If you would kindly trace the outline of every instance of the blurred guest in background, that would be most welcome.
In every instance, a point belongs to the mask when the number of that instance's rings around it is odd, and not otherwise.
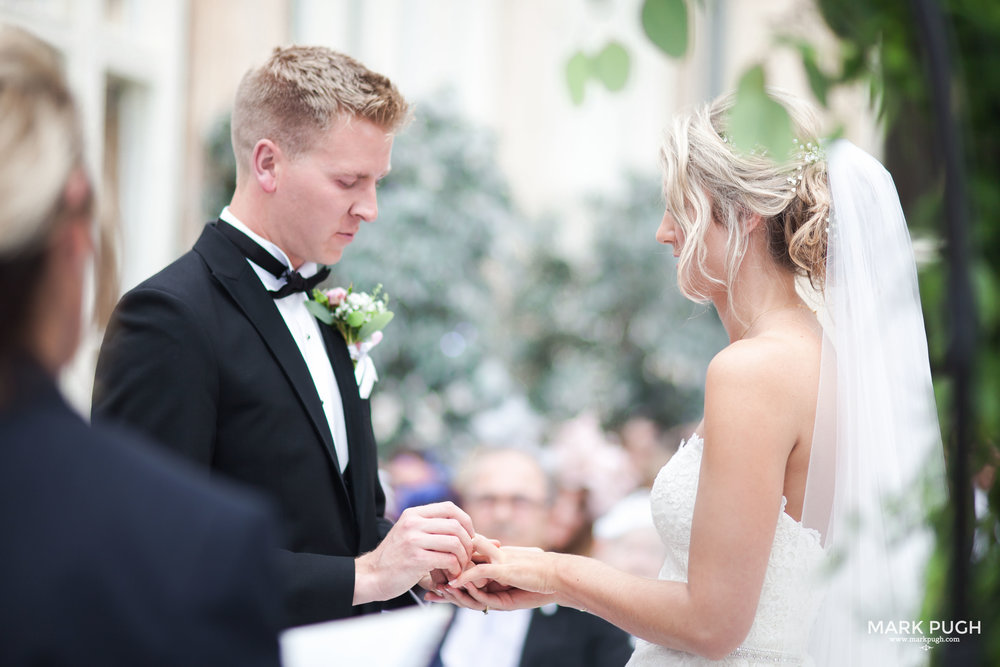
[[[548,604],[538,609],[486,614],[465,607],[458,610],[440,651],[440,664],[447,667],[611,667],[624,664],[633,650],[629,635],[603,620],[575,609]],[[480,448],[472,452],[459,470],[455,480],[461,507],[467,511],[479,532],[505,545],[546,548],[553,495],[553,483],[534,454],[524,450],[508,448]]]
[[[659,424],[649,418],[640,416],[628,419],[620,428],[620,438],[622,446],[628,455],[638,476],[638,487],[651,489],[656,476],[672,455],[681,439],[693,430],[695,424],[685,425],[685,432],[675,437],[672,431],[664,434]]]
[[[433,452],[412,448],[404,448],[394,453],[383,467],[388,480],[386,516],[395,519],[407,508],[439,502],[456,500],[456,496],[450,484],[448,470],[436,457]]]
[[[0,536],[0,665],[277,665],[280,598],[271,521],[261,502],[234,490],[212,485],[129,434],[91,428],[68,406],[56,386],[56,375],[75,354],[83,320],[83,285],[92,260],[93,193],[84,165],[83,139],[77,111],[53,50],[24,31],[0,26],[0,230]]]
[[[652,519],[649,489],[638,489],[621,500],[595,522],[593,556],[623,571],[639,576],[656,578],[667,553]]]
[[[549,544],[553,550],[565,553],[590,555],[593,544],[593,521],[612,507],[615,503],[636,488],[639,478],[627,453],[604,432],[595,414],[586,413],[560,424],[553,432],[547,457],[551,462],[557,490],[550,530]]]

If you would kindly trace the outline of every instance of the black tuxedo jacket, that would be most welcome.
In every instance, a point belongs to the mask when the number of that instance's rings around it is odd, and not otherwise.
[[[624,631],[601,618],[572,608],[559,606],[550,612],[550,608],[534,609],[525,639],[519,667],[621,667],[629,660],[634,648],[630,635]]]
[[[280,559],[286,583],[286,609],[291,626],[350,616],[363,610],[352,607],[355,557],[376,547],[391,525],[384,517],[385,498],[377,477],[377,456],[368,402],[360,399],[347,346],[335,328],[319,324],[342,398],[348,436],[349,465],[342,476],[320,400],[303,357],[268,292],[241,253],[210,223],[191,251],[125,295],[114,312],[98,360],[93,401],[94,420],[117,420],[142,430],[162,444],[218,474],[252,486],[268,495],[280,509],[286,540]]]
[[[529,625],[523,640],[519,667],[622,667],[629,659],[634,649],[633,640],[628,633],[599,617],[569,607],[555,606],[532,610]],[[429,667],[442,667],[441,650],[447,638],[447,632]],[[476,655],[469,655],[466,662],[456,667],[474,667],[481,662]],[[469,613],[466,609],[458,613]],[[506,612],[492,612],[500,615]]]
[[[192,469],[131,434],[90,427],[66,405],[51,380],[34,365],[19,377],[17,401],[0,407],[0,653],[1,665],[66,665],[135,666],[242,665],[278,667],[278,633],[281,626],[281,597],[276,553],[277,535],[263,502],[238,490],[209,484]]]

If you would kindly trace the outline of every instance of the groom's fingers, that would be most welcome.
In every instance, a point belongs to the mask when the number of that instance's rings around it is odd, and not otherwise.
[[[443,518],[456,520],[462,527],[470,539],[475,535],[475,531],[472,520],[467,513],[462,510],[456,505],[449,501],[436,503],[409,508],[403,512],[403,514],[412,513],[427,518]]]
[[[414,545],[430,555],[430,561],[433,569],[444,570],[448,577],[454,577],[461,573],[465,566],[469,562],[467,553],[463,546],[454,536],[426,534]]]
[[[417,528],[426,534],[445,536],[457,538],[461,544],[464,555],[464,560],[468,560],[474,549],[473,539],[467,534],[462,526],[453,519],[432,518],[430,519],[423,519]]]

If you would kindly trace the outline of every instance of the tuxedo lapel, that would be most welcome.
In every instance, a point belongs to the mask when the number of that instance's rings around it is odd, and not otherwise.
[[[349,463],[346,473],[350,481],[349,486],[357,517],[374,516],[376,511],[369,481],[373,473],[369,459],[375,450],[375,442],[369,442],[372,438],[364,416],[368,409],[363,403],[359,394],[352,361],[344,339],[334,326],[319,324],[325,345],[337,382],[343,406],[348,438]],[[371,522],[361,521],[358,526],[362,548],[373,548],[378,542],[375,526]]]
[[[268,347],[294,389],[296,396],[303,405],[336,470],[340,470],[329,426],[316,388],[304,359],[285,323],[268,293],[238,249],[217,230],[214,224],[208,224],[193,249],[204,259],[212,273],[242,311]],[[337,474],[343,488],[343,478]]]

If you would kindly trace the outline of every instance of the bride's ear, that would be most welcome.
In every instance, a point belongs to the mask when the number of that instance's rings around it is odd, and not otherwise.
[[[764,227],[763,218],[758,213],[753,213],[745,217],[741,222],[745,234],[748,235],[752,234],[756,229]]]

